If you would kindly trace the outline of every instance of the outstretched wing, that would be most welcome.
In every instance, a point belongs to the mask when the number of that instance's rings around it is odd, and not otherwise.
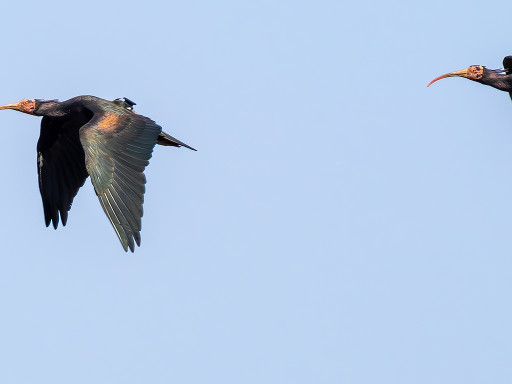
[[[128,248],[134,252],[134,242],[140,246],[141,218],[143,214],[143,200],[146,180],[143,172],[148,163],[162,128],[148,118],[117,108],[96,112],[92,120],[80,129],[80,140],[85,152],[85,162],[87,170],[104,211],[112,224],[126,252]]]
[[[55,118],[46,116],[42,118],[40,135],[37,145],[38,159],[37,157],[39,187],[42,199],[46,226],[53,222],[53,228],[57,228],[59,221],[59,212],[63,226],[66,225],[68,214],[73,200],[79,189],[84,183],[88,175],[85,164],[85,155],[79,139],[79,129],[89,118],[85,116],[77,116],[72,120],[68,118]]]

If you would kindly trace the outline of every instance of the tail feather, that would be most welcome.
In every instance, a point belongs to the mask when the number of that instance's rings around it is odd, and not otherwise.
[[[165,146],[172,146],[179,147],[183,146],[192,150],[196,151],[197,150],[193,148],[169,135],[166,133],[162,131],[159,135],[157,140],[157,144]]]

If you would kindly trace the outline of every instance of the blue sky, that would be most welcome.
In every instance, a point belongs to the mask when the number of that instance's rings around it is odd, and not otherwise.
[[[476,64],[498,69],[504,56],[512,54],[509,33],[511,2],[432,1],[427,3],[392,1],[380,3],[327,1],[51,2],[26,1],[3,4],[0,27],[2,34],[2,105],[25,98],[62,99],[86,93],[109,99],[125,96],[137,102],[136,111],[157,121],[169,133],[199,150],[156,147],[147,174],[141,249],[125,254],[88,181],[76,197],[65,228],[46,228],[37,183],[35,150],[40,119],[10,111],[1,111],[0,171],[3,208],[0,278],[0,381],[7,383],[408,383],[510,383],[512,342],[510,300],[512,288],[512,104],[507,94],[463,79],[447,79],[425,88],[435,76]]]

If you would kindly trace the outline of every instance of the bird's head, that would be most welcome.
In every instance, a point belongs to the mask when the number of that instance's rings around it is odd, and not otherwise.
[[[465,69],[445,74],[436,78],[429,83],[427,87],[439,80],[444,78],[451,77],[463,77],[474,81],[481,82],[484,77],[488,74],[489,70],[483,66],[478,65],[474,65]]]
[[[0,110],[6,109],[10,109],[15,110],[32,115],[37,115],[38,101],[39,100],[31,99],[24,99],[16,103],[8,104],[0,106]]]

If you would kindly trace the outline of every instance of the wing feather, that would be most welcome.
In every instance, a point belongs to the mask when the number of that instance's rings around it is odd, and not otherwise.
[[[124,249],[134,251],[135,244],[140,245],[140,235],[146,179],[143,172],[151,157],[153,149],[156,144],[191,147],[162,132],[161,127],[151,120],[115,103],[91,96],[80,96],[61,103],[61,109],[65,113],[42,117],[41,134],[37,145],[39,186],[42,198],[46,226],[52,224],[56,229],[60,220],[65,226],[72,202],[79,189],[89,176],[104,211],[119,238]]]
[[[42,120],[40,137],[37,145],[38,159],[37,163],[38,169],[39,186],[42,199],[46,226],[53,224],[53,228],[57,228],[59,221],[59,214],[63,225],[66,225],[68,214],[73,200],[79,189],[84,183],[87,177],[87,173],[85,165],[85,155],[79,139],[78,130],[87,117],[81,115],[75,121],[68,118],[57,118],[45,116]]]
[[[148,163],[162,128],[148,118],[120,108],[98,111],[90,122],[80,129],[80,140],[84,149],[86,166],[97,195],[104,210],[118,236],[125,251],[129,249],[133,252],[136,243],[140,247],[141,220],[143,213],[143,205],[146,179],[143,172]]]

